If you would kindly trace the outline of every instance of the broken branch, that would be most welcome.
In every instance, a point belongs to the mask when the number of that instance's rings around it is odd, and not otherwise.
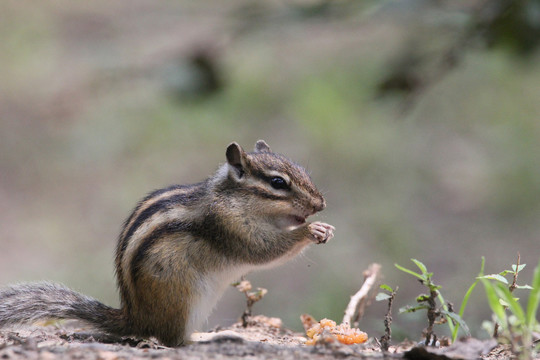
[[[369,295],[373,293],[372,289],[376,288],[380,272],[381,266],[382,265],[375,263],[369,265],[368,269],[364,271],[364,282],[358,292],[352,296],[350,301],[346,309],[342,323],[347,323],[351,325],[359,320],[363,314],[366,305],[372,297]]]

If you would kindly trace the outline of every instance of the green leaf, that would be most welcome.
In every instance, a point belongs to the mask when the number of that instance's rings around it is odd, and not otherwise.
[[[499,274],[491,274],[489,275],[485,275],[478,278],[484,279],[495,280],[505,284],[508,285],[508,280]]]
[[[375,298],[376,301],[382,301],[387,300],[391,298],[391,295],[386,293],[380,292],[382,293],[378,293]]]
[[[499,298],[495,290],[495,285],[483,277],[479,277],[483,284],[485,289],[487,300],[488,298],[488,304],[500,323],[505,325],[507,322],[507,318],[504,307],[499,303]]]
[[[477,279],[469,288],[463,298],[459,312],[460,319],[463,315],[469,298],[472,292],[476,286],[479,280]],[[459,326],[461,326],[459,322],[458,323],[458,327],[457,325],[452,333],[452,342],[454,343],[457,338],[457,337]]]
[[[399,314],[416,312],[416,311],[425,309],[429,309],[429,306],[425,305],[421,305],[413,307],[411,306],[406,306],[399,309]]]
[[[521,264],[518,266],[515,265],[517,264],[513,264],[512,267],[513,273],[518,272],[518,273],[523,270],[524,267],[525,269],[526,264]]]
[[[477,284],[479,280],[480,279],[478,278],[483,276],[485,263],[485,259],[482,255],[481,262],[481,268],[479,273],[478,276],[473,283],[469,288],[464,296],[464,297],[461,304],[459,312],[459,316],[462,318],[469,299],[469,298]],[[452,332],[452,340],[453,344],[456,341],[459,327],[459,326],[460,325],[456,326]]]
[[[428,295],[424,294],[420,294],[416,299],[417,302],[422,302],[429,301],[427,300],[431,297]]]
[[[483,255],[481,258],[481,269],[478,276],[483,276],[484,274],[485,261],[485,257]]]
[[[428,272],[426,266],[421,262],[415,259],[411,259],[411,261],[413,261],[421,271],[423,275],[428,275]]]
[[[533,288],[530,293],[528,302],[527,307],[527,328],[532,329],[535,325],[537,321],[536,316],[537,310],[540,303],[540,260],[534,271],[532,286]]]
[[[446,316],[450,318],[456,322],[463,330],[466,334],[467,336],[471,336],[470,330],[469,329],[467,325],[461,317],[457,314],[453,312],[445,311],[447,310],[442,310],[441,313]]]
[[[500,298],[502,300],[508,304],[507,306],[514,316],[516,316],[520,323],[525,324],[526,322],[525,314],[522,307],[506,286],[500,283],[495,283],[494,285],[496,293]]]
[[[464,296],[459,312],[459,316],[463,316],[464,312],[468,302],[468,300],[473,291],[477,284],[478,282],[478,278],[469,288]]]
[[[391,293],[394,291],[391,287],[385,284],[381,284],[383,285],[380,285],[380,288],[387,291]]]
[[[528,285],[516,285],[516,288],[519,289],[533,290],[533,287],[532,287]]]
[[[464,313],[469,298],[472,292],[476,286],[479,280],[479,278],[483,276],[484,267],[485,263],[485,259],[482,255],[481,265],[481,269],[478,275],[478,276],[473,283],[469,288],[464,296],[459,312],[459,315],[462,317]]]
[[[427,280],[426,279],[424,276],[413,271],[408,269],[401,266],[396,263],[395,266],[395,267],[404,272],[414,276],[423,281]]]

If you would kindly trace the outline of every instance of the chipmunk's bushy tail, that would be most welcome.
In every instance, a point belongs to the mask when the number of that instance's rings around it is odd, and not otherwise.
[[[121,310],[109,307],[94,299],[76,292],[62,285],[45,282],[38,283],[20,284],[0,290],[0,328],[10,325],[34,322],[47,319],[76,319],[81,320],[104,332],[119,336],[130,335],[128,329],[125,318]]]

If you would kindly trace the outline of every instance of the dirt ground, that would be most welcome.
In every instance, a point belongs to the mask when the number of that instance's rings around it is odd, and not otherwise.
[[[159,358],[164,359],[276,359],[334,359],[338,358],[383,359],[483,359],[490,360],[511,358],[511,354],[505,346],[498,345],[493,341],[483,341],[468,339],[445,348],[433,348],[415,347],[413,343],[404,343],[391,347],[388,353],[382,353],[373,338],[363,345],[344,345],[337,343],[320,344],[313,346],[304,345],[306,339],[304,334],[295,333],[282,327],[279,319],[258,316],[253,318],[246,329],[239,322],[228,328],[219,328],[207,333],[194,333],[192,344],[179,348],[167,348],[152,340],[116,339],[97,334],[93,334],[76,322],[67,322],[60,325],[54,325],[4,330],[0,332],[0,359],[79,359],[83,360],[98,359],[102,360]]]

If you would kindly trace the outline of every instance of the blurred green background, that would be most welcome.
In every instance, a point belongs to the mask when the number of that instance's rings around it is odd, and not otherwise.
[[[538,1],[522,1],[508,9],[509,1],[275,1],[152,1],[148,0],[75,2],[66,0],[33,2],[20,0],[0,2],[0,284],[47,279],[60,282],[112,305],[118,305],[112,255],[120,226],[138,200],[150,190],[175,183],[194,183],[210,175],[225,158],[225,147],[234,140],[250,150],[257,139],[265,139],[273,148],[307,167],[328,201],[327,209],[317,218],[336,226],[336,237],[328,245],[311,247],[303,256],[282,267],[248,276],[255,286],[267,287],[270,293],[254,307],[255,313],[281,317],[290,328],[300,329],[300,313],[340,320],[350,296],[361,286],[363,270],[372,262],[382,263],[385,283],[400,288],[395,308],[411,303],[422,288],[416,281],[394,268],[394,262],[411,268],[410,257],[422,260],[434,274],[434,282],[443,285],[443,295],[457,306],[479,270],[481,256],[485,256],[487,274],[509,268],[520,251],[525,268],[521,282],[527,282],[540,256],[540,57],[536,50],[540,26]],[[208,321],[208,328],[233,323],[243,311],[244,297],[231,288]],[[480,322],[490,318],[482,290],[479,286],[464,317],[475,334],[481,336]],[[423,314],[394,316],[394,336],[418,338],[425,324]],[[368,308],[360,327],[372,336],[381,336],[385,304],[376,304]]]

